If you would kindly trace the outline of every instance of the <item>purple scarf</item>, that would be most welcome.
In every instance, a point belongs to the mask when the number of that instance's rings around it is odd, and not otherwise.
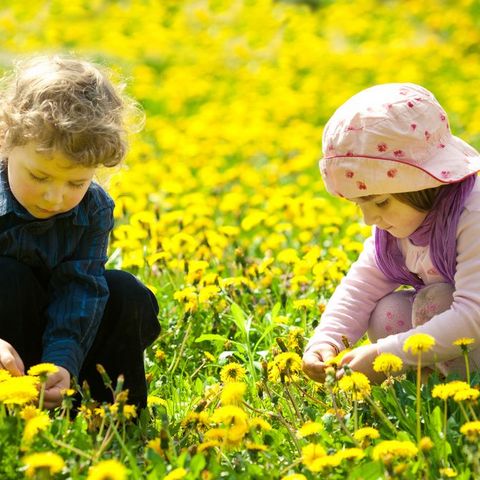
[[[413,244],[419,246],[430,245],[430,255],[434,266],[437,270],[449,283],[453,284],[456,270],[456,236],[459,217],[464,207],[465,201],[473,188],[477,175],[471,175],[463,181],[443,187],[440,191],[431,210],[420,227],[409,237]],[[389,279],[398,283],[413,286],[417,291],[425,286],[423,281],[416,275],[407,269],[403,256],[398,246],[397,239],[385,230],[375,229],[375,238],[376,261],[379,268]]]

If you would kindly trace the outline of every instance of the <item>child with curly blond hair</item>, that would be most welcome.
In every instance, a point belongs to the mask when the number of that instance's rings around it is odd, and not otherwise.
[[[54,363],[59,371],[48,376],[44,404],[51,409],[61,403],[63,390],[69,388],[72,376],[80,382],[87,381],[93,397],[100,401],[112,401],[111,395],[105,387],[95,365],[101,364],[113,380],[123,373],[130,402],[142,407],[146,406],[146,385],[143,358],[143,351],[159,334],[158,306],[154,295],[132,275],[126,272],[105,269],[109,236],[113,226],[114,201],[93,179],[98,166],[111,167],[120,164],[127,151],[127,114],[135,104],[109,80],[108,73],[98,66],[80,59],[58,56],[40,56],[18,63],[14,71],[1,80],[0,110],[0,367],[15,375],[23,375],[29,366],[42,362]]]

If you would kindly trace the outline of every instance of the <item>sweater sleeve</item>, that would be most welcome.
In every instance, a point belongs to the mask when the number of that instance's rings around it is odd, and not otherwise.
[[[363,250],[358,259],[352,266],[335,291],[328,303],[320,322],[307,346],[307,350],[321,343],[329,343],[336,346],[340,352],[344,347],[341,336],[346,337],[351,345],[364,335],[367,330],[370,316],[377,303],[381,298],[395,290],[399,285],[386,277],[378,268],[375,258],[375,246],[373,235],[365,241]]]
[[[457,268],[454,280],[454,288],[453,301],[449,309],[435,316],[429,322],[408,331],[378,340],[379,351],[392,353],[402,358],[406,365],[416,365],[418,357],[403,351],[403,345],[406,339],[413,334],[420,333],[428,334],[434,337],[436,342],[432,350],[422,354],[422,363],[428,365],[440,361],[446,361],[459,356],[460,352],[458,346],[454,346],[452,342],[461,337],[469,337],[474,339],[477,347],[480,343],[480,247],[478,241],[480,237],[480,210],[473,211],[465,209],[460,218],[457,233]]]

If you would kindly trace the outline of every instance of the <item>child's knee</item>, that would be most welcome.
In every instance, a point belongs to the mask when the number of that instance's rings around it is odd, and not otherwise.
[[[425,287],[416,294],[412,308],[412,322],[414,327],[425,323],[436,315],[445,311],[452,305],[454,288],[451,284],[445,283],[437,283]]]
[[[139,332],[142,339],[148,344],[152,342],[159,334],[160,328],[157,316],[159,311],[158,303],[152,291],[143,284],[133,275],[127,272],[116,270],[108,270],[105,275],[109,286],[110,294],[108,305],[108,316],[114,315],[118,327],[126,329],[123,332],[135,330]]]
[[[390,335],[406,331],[411,328],[411,323],[412,301],[413,292],[409,291],[400,291],[387,295],[379,300],[370,317],[368,331],[368,336],[371,342],[376,342],[379,338],[383,338]]]

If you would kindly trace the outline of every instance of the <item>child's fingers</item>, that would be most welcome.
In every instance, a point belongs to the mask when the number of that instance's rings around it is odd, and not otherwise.
[[[16,351],[11,352],[9,351],[3,351],[0,355],[0,361],[1,367],[5,369],[15,376],[20,376],[24,374],[24,367],[23,362],[20,357]]]
[[[54,387],[45,390],[44,400],[44,404],[47,409],[55,408],[61,404],[63,397],[61,390],[58,386],[54,386]]]
[[[342,366],[346,365],[352,362],[352,361],[355,357],[354,351],[352,350],[344,355],[341,359],[339,364]]]
[[[304,354],[303,358],[302,367],[304,372],[312,379],[316,381],[322,382],[325,378],[325,374],[324,369],[325,369],[325,365],[323,361],[322,356],[319,351],[309,351]]]

